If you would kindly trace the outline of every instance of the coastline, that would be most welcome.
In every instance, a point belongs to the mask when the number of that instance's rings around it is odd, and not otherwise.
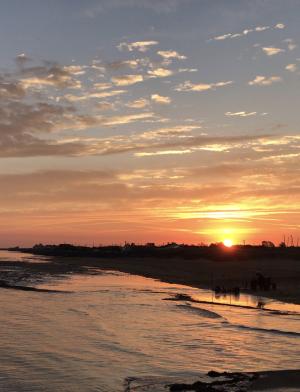
[[[6,281],[10,284],[27,284],[28,277],[42,280],[47,276],[57,276],[70,273],[80,273],[85,274],[89,273],[89,268],[97,268],[105,270],[115,270],[126,273],[157,279],[168,283],[179,284],[198,288],[211,289],[217,285],[228,287],[244,287],[246,281],[250,280],[253,275],[258,272],[271,277],[276,283],[278,289],[263,292],[257,291],[252,294],[291,303],[300,304],[300,261],[293,259],[273,259],[269,258],[249,260],[236,260],[216,261],[205,259],[195,259],[142,257],[112,257],[108,258],[88,257],[74,257],[50,256],[48,262],[39,263],[0,261],[0,267],[20,267],[25,272],[16,271],[9,274],[0,271],[0,279]]]
[[[267,291],[257,291],[252,294],[290,303],[300,304],[300,262],[297,260],[274,260],[270,259],[238,261],[215,261],[204,259],[184,259],[178,258],[160,259],[148,257],[146,258],[111,258],[107,259],[81,258],[71,258],[73,265],[79,267],[85,266],[98,268],[106,270],[116,270],[122,272],[160,280],[167,283],[184,285],[198,288],[209,289],[214,288],[217,284],[232,287],[242,285],[245,281],[250,279],[257,271],[267,275],[270,274],[277,284],[277,290]],[[68,258],[57,258],[56,262],[65,264]]]

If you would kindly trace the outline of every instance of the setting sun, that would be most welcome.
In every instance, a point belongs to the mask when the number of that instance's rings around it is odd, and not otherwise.
[[[224,246],[228,247],[232,247],[233,243],[234,242],[230,239],[225,239],[223,242]]]

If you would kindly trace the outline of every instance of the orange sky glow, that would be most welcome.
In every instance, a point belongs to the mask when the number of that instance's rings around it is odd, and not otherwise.
[[[159,244],[174,241],[180,243],[208,244],[229,239],[235,244],[257,244],[266,239],[279,245],[284,236],[300,242],[300,182],[299,85],[300,55],[298,43],[299,25],[294,8],[279,2],[235,2],[237,3],[190,1],[140,2],[103,2],[101,7],[92,7],[84,2],[62,2],[58,7],[46,7],[47,2],[34,3],[13,30],[5,23],[1,24],[3,40],[0,79],[0,247],[41,243],[112,244],[155,242]],[[12,3],[2,13],[3,20],[14,20],[16,13]],[[37,21],[49,20],[47,25],[32,23],[32,14]]]

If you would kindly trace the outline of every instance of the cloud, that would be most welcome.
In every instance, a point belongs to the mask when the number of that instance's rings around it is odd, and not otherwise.
[[[229,112],[231,111],[225,113],[225,115],[229,117],[245,117],[254,116],[258,113],[256,112],[247,112],[243,111],[239,112]]]
[[[61,137],[63,131],[73,132],[95,127],[104,127],[119,126],[136,122],[157,121],[161,118],[150,112],[112,116],[101,116],[83,112],[73,104],[92,98],[105,98],[124,93],[124,90],[102,91],[111,86],[101,85],[96,86],[100,91],[80,91],[82,95],[75,95],[69,94],[59,95],[60,99],[53,103],[55,99],[49,98],[49,89],[43,89],[37,94],[21,82],[17,80],[20,76],[18,73],[0,76],[0,157],[9,157],[50,156],[79,156],[101,154],[106,142],[101,140],[93,140],[87,137]],[[62,72],[58,72],[50,82],[45,85],[52,89],[53,84],[64,88],[66,82],[65,75],[67,75],[67,86],[72,75],[81,71],[77,68],[66,67]],[[38,74],[37,79],[41,79],[45,67],[31,67],[30,70],[26,69],[21,71],[21,81],[24,74],[30,73],[30,79],[34,78],[34,71]],[[100,102],[96,108],[103,110],[115,109],[112,103]],[[59,76],[63,74],[63,80]]]
[[[116,76],[111,78],[112,82],[117,86],[127,86],[135,84],[143,81],[144,79],[142,75],[119,75],[121,76]]]
[[[210,41],[214,40],[217,41],[222,41],[229,38],[237,38],[242,37],[254,32],[262,32],[267,30],[270,29],[270,26],[257,26],[257,27],[250,29],[244,29],[242,32],[238,33],[227,33],[222,35],[216,36],[209,40]]]
[[[70,154],[66,153],[64,155],[77,155],[81,156],[96,155],[112,155],[126,153],[150,153],[143,156],[146,156],[161,151],[174,151],[179,155],[182,150],[186,154],[188,149],[190,153],[199,150],[204,150],[217,153],[231,150],[244,148],[247,146],[258,145],[260,140],[268,140],[268,135],[243,136],[213,136],[209,137],[204,135],[188,135],[187,133],[198,128],[200,128],[195,126],[177,126],[179,127],[164,128],[153,131],[145,132],[142,134],[134,134],[129,136],[121,135],[101,139],[95,138],[86,139],[82,138],[74,138],[70,140],[65,140],[62,150],[67,150],[72,141],[74,148]],[[143,118],[137,115],[125,116],[120,117],[118,116],[106,118],[99,118],[98,123],[104,125],[111,126],[124,124],[128,124],[135,121],[147,120],[147,115]],[[170,155],[161,153],[155,155]],[[148,115],[154,116],[152,113]],[[139,154],[140,157],[144,154]]]
[[[105,67],[107,69],[114,71],[118,71],[125,68],[136,69],[139,65],[141,61],[140,59],[134,59],[132,60],[126,60],[114,61],[106,64]]]
[[[244,37],[248,35],[250,33],[255,33],[266,31],[270,29],[284,29],[285,25],[281,23],[279,23],[273,27],[269,26],[257,26],[253,28],[244,29],[242,32],[236,33],[227,33],[222,35],[216,36],[208,40],[209,41],[222,41],[228,39]]]
[[[146,52],[151,46],[158,45],[159,42],[157,41],[137,41],[131,43],[121,42],[117,47],[120,51],[125,50],[132,51],[136,50],[142,52]]]
[[[144,98],[141,98],[134,101],[130,102],[127,103],[126,106],[131,108],[142,109],[148,106],[149,106],[150,103],[149,100],[148,100]]]
[[[102,144],[102,150],[99,145],[99,154],[104,155],[108,155],[132,152],[131,153],[151,152],[151,153],[164,150],[171,151],[191,150],[191,152],[201,149],[218,152],[226,151],[233,148],[239,148],[247,143],[252,143],[256,140],[262,139],[268,137],[263,135],[257,136],[223,136],[225,137],[214,136],[210,137],[206,136],[194,136],[183,138],[174,134],[174,137],[167,137],[157,141],[156,138],[150,139],[143,134],[141,138],[137,135],[132,136],[131,138],[123,139],[119,137],[114,139],[107,139],[105,143]]]
[[[127,115],[123,115],[111,117],[103,118],[105,119],[100,119],[99,123],[106,125],[112,126],[113,125],[118,125],[127,124],[135,122],[142,120],[145,120],[151,118],[155,118],[155,114],[151,112],[144,112],[146,113],[131,114]]]
[[[200,184],[196,186],[188,183],[184,186],[170,183],[170,173],[162,173],[163,178],[168,179],[168,183],[163,184],[153,179],[155,174],[150,171],[136,171],[120,173],[112,171],[73,170],[46,170],[21,174],[0,175],[0,180],[5,186],[7,192],[1,193],[0,198],[1,204],[6,206],[6,211],[14,211],[14,216],[18,214],[19,222],[22,222],[22,215],[28,223],[28,214],[32,217],[31,221],[32,225],[38,224],[39,231],[44,224],[48,229],[53,225],[56,230],[62,218],[69,227],[71,222],[75,222],[73,218],[81,220],[83,225],[96,224],[98,228],[102,220],[107,227],[107,217],[111,223],[112,217],[117,218],[118,230],[123,221],[119,211],[126,211],[126,217],[131,209],[135,207],[137,202],[146,207],[148,202],[160,200],[162,205],[163,201],[169,205],[180,200],[179,204],[184,200],[198,198],[210,200],[215,192],[219,195],[225,191],[230,191],[228,186],[212,184],[205,185]],[[149,177],[153,180],[145,186],[138,181],[142,174],[144,178]],[[74,202],[76,206],[76,215],[72,209]],[[131,185],[127,183],[127,177],[131,178]],[[40,207],[44,213],[40,216]],[[114,209],[107,210],[108,205]],[[153,212],[153,206],[149,205],[151,211]],[[95,206],[97,206],[97,213],[95,216]],[[78,218],[78,211],[82,212]],[[22,212],[19,206],[21,202]]]
[[[189,149],[185,150],[169,150],[150,152],[139,152],[134,154],[135,156],[140,157],[154,156],[169,155],[180,155],[190,153],[193,151]]]
[[[224,39],[229,38],[233,35],[230,33],[226,34],[218,36],[217,36],[211,39],[214,40],[218,41],[221,40],[226,40]]]
[[[259,26],[255,27],[254,31],[259,32],[265,31],[269,29],[271,27],[267,26]]]
[[[57,126],[61,130],[74,130],[72,131],[84,130],[92,127],[109,126],[124,125],[136,122],[146,122],[151,120],[153,122],[158,120],[158,116],[151,112],[145,112],[141,113],[137,113],[120,115],[113,116],[91,115],[87,115],[75,114],[65,115],[64,120]],[[92,139],[82,137],[77,141],[86,141],[87,143],[91,142],[92,146],[97,139],[94,140]],[[76,140],[78,139],[70,139],[72,140]]]
[[[41,137],[44,132],[48,133],[65,130],[83,130],[91,127],[124,125],[158,118],[151,112],[106,117],[102,116],[88,116],[78,115],[59,107],[41,105],[34,108],[19,106],[18,107],[18,115],[13,117],[10,122],[8,117],[5,125],[3,122],[0,126],[0,157],[7,157],[51,156],[74,156],[103,155],[109,154],[112,149],[115,154],[117,149],[124,153],[127,149],[132,150],[129,140],[120,138],[102,139],[84,137],[76,138],[75,137],[67,138],[52,139]]]
[[[272,76],[268,77],[259,75],[257,76],[256,76],[254,80],[248,82],[249,85],[252,86],[256,86],[254,85],[261,86],[268,86],[273,84],[274,83],[280,82],[282,81],[281,77],[277,76]]]
[[[33,107],[19,103],[11,107],[6,107],[6,115],[4,119],[2,116],[0,127],[0,157],[20,157],[37,156],[77,155],[84,151],[84,144],[78,141],[72,142],[67,142],[48,139],[40,136],[46,133],[54,132],[56,127],[68,113],[68,109],[46,104],[40,104]],[[15,112],[17,109],[18,113]]]
[[[158,94],[152,94],[151,96],[151,100],[155,102],[155,103],[162,104],[170,104],[171,102],[171,98],[166,96],[162,96]]]
[[[73,75],[82,75],[86,73],[86,68],[85,66],[77,65],[67,65],[69,66],[65,66],[62,68],[70,74]]]
[[[112,88],[113,85],[111,83],[107,83],[108,82],[104,83],[95,83],[93,84],[93,88],[99,90],[106,90]]]
[[[85,101],[91,99],[99,99],[113,97],[122,94],[126,93],[126,90],[110,90],[112,91],[96,92],[87,92],[83,95],[79,95],[69,94],[64,95],[63,98],[71,102],[78,102]]]
[[[21,83],[14,81],[7,81],[7,80],[0,77],[0,99],[6,98],[7,99],[19,99],[25,97],[26,93],[26,91],[24,87]]]
[[[270,56],[277,55],[277,54],[285,52],[285,50],[283,49],[278,48],[274,47],[262,47],[263,52],[268,56]]]
[[[157,53],[162,57],[166,59],[177,59],[182,60],[187,59],[187,57],[183,55],[180,55],[177,51],[171,50],[167,50],[169,51],[158,51]]]
[[[153,78],[160,78],[167,77],[173,75],[173,71],[169,70],[170,69],[160,68],[155,68],[157,69],[149,70],[148,69],[148,74]]]
[[[181,91],[179,92],[186,91],[190,91],[201,92],[209,90],[214,90],[219,87],[223,87],[229,85],[233,83],[233,81],[223,81],[215,83],[209,83],[211,84],[205,83],[194,84],[190,81],[185,81],[185,82],[178,85],[175,89],[177,91]]]
[[[214,136],[208,137],[197,132],[202,126],[187,124],[176,127],[172,126],[144,131],[146,123],[154,129],[153,124],[169,120],[147,109],[155,104],[169,104],[172,98],[159,94],[158,90],[143,98],[139,97],[126,103],[120,103],[119,96],[127,91],[113,88],[115,83],[126,85],[133,83],[139,75],[122,75],[113,77],[100,75],[88,66],[82,65],[69,65],[61,66],[48,62],[41,65],[27,68],[26,64],[12,73],[0,75],[0,157],[69,156],[110,155],[121,153],[151,153],[167,151],[172,153],[190,150],[191,152],[201,149],[209,151],[226,151],[232,148],[238,148],[243,143],[247,144],[250,139],[245,136],[220,138]],[[213,84],[195,84],[186,81],[181,87],[183,91],[203,91],[217,88],[233,83],[232,81],[221,81]],[[154,72],[155,77],[165,77],[174,71],[151,64],[147,70]],[[107,137],[102,136],[109,133],[109,128],[121,129],[124,125],[127,129],[125,135],[120,134]],[[81,86],[74,91],[72,90],[79,80],[84,75]],[[122,107],[121,112],[103,113],[101,111],[116,110]],[[37,83],[42,86],[38,91],[33,87]],[[24,79],[32,81],[28,84],[24,84]],[[110,98],[117,97],[115,102]],[[31,84],[34,79],[39,81]],[[127,110],[126,107],[134,110]]]
[[[183,124],[185,125],[179,125],[167,127],[160,128],[153,130],[144,132],[136,137],[149,140],[167,139],[165,138],[181,137],[179,138],[185,137],[189,133],[188,137],[192,131],[200,130],[201,129],[201,125],[189,125]]]
[[[299,69],[298,68],[297,64],[296,64],[292,63],[294,64],[289,64],[284,68],[287,70],[291,72],[295,72]]]
[[[22,69],[22,76],[20,79],[21,84],[25,89],[32,88],[53,87],[59,89],[63,89],[67,88],[78,89],[81,87],[81,82],[75,77],[78,76],[78,67],[71,66],[69,67],[62,67],[58,65],[54,65],[50,64],[50,65],[26,68]]]
[[[196,72],[199,70],[195,68],[179,68],[178,71],[180,73],[186,72],[193,73],[191,72]]]

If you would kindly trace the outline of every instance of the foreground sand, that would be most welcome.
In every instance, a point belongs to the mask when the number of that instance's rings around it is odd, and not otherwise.
[[[174,377],[167,379],[156,377],[139,378],[128,379],[125,389],[126,392],[134,391],[139,392],[147,391],[148,392],[179,391],[193,391],[197,392],[201,391],[214,392],[212,391],[227,392],[245,392],[249,391],[289,392],[300,392],[300,370],[285,370],[283,371],[271,371],[244,373],[228,373],[216,375],[213,377],[208,376],[211,373],[188,379],[184,378]]]

